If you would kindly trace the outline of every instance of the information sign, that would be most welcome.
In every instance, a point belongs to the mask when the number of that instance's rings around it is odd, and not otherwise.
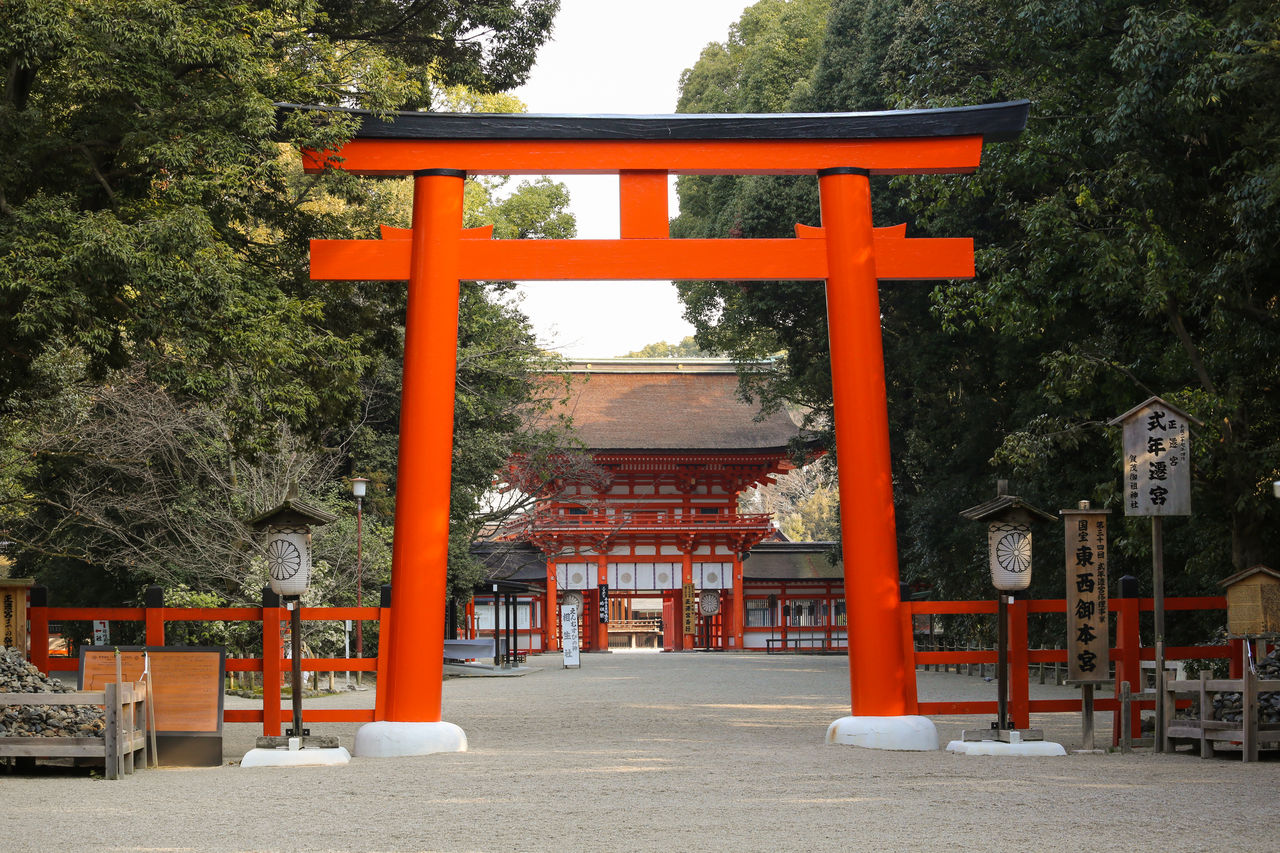
[[[224,651],[221,647],[123,647],[118,647],[122,677],[127,682],[142,681],[149,668],[160,763],[172,765],[220,765],[222,758]],[[116,647],[80,647],[79,690],[101,690],[105,684],[116,681]]]
[[[109,645],[110,641],[109,624],[109,620],[93,620],[93,645],[98,646],[102,646]]]
[[[579,610],[577,605],[570,604],[560,606],[561,626],[561,640],[564,667],[580,667],[580,654],[578,616]]]
[[[695,634],[697,630],[697,602],[695,586],[691,583],[683,584],[683,634]]]
[[[1157,397],[1153,397],[1110,422],[1122,425],[1123,433],[1125,516],[1183,516],[1191,514],[1190,425],[1194,418]]]
[[[1083,683],[1108,681],[1109,640],[1107,590],[1108,545],[1107,540],[1107,510],[1090,510],[1086,503],[1079,510],[1061,510],[1065,528],[1068,680]]]
[[[608,584],[598,584],[598,619],[601,624],[606,624],[609,620],[609,589]]]

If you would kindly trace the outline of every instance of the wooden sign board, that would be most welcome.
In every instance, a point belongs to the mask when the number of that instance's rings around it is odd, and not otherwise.
[[[561,626],[561,641],[564,667],[580,667],[580,653],[578,615],[579,610],[577,605],[570,604],[560,606]]]
[[[683,634],[695,634],[697,630],[697,617],[698,613],[695,587],[691,584],[683,584]]]
[[[1061,510],[1065,529],[1068,681],[1083,683],[1105,682],[1109,677],[1109,638],[1107,592],[1108,545],[1107,540],[1107,510]]]
[[[27,653],[28,637],[27,602],[28,590],[33,583],[33,579],[15,579],[5,578],[0,580],[0,646],[18,650],[25,660]]]
[[[1125,514],[1129,516],[1191,516],[1190,423],[1194,418],[1157,397],[1152,398],[1110,422],[1122,425],[1123,433]]]
[[[220,647],[81,647],[79,681],[79,690],[102,690],[104,684],[116,681],[116,650],[119,650],[122,676],[126,682],[136,682],[144,678],[144,667],[149,666],[154,696],[154,711],[160,764],[176,766],[215,766],[221,764],[224,702],[225,650]]]

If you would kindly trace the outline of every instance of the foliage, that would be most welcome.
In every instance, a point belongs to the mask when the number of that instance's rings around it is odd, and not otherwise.
[[[630,352],[623,356],[627,358],[712,358],[717,357],[716,353],[705,350],[700,347],[692,336],[687,336],[675,345],[664,341],[648,344],[639,350]]]
[[[310,282],[306,258],[308,238],[374,236],[378,223],[408,224],[409,181],[361,180],[337,171],[308,176],[300,172],[298,146],[333,147],[351,130],[339,113],[276,112],[275,103],[500,111],[523,109],[518,101],[495,91],[521,83],[549,30],[558,0],[498,0],[481,4],[365,0],[359,4],[153,0],[18,0],[0,6],[0,140],[8,154],[0,169],[0,408],[0,539],[11,540],[22,571],[38,575],[67,599],[104,604],[122,602],[152,580],[233,601],[255,601],[260,580],[243,519],[281,500],[291,478],[343,516],[316,536],[317,594],[345,604],[353,599],[352,501],[339,472],[349,468],[375,480],[364,521],[366,589],[385,579],[394,494],[404,288],[383,282]],[[478,493],[491,482],[495,458],[555,438],[524,433],[513,413],[529,401],[531,334],[503,285],[471,284],[462,297],[454,535],[466,538]],[[500,178],[467,186],[467,225],[494,222],[498,236],[572,236],[564,186],[542,179],[510,187]]]
[[[1196,437],[1194,517],[1165,526],[1169,594],[1215,592],[1217,579],[1259,560],[1275,561],[1276,506],[1265,485],[1280,474],[1280,397],[1275,394],[1280,319],[1274,269],[1280,238],[1276,80],[1280,73],[1280,13],[1273,4],[1188,2],[1049,4],[1027,0],[937,3],[896,0],[835,0],[820,50],[774,81],[773,99],[746,94],[731,49],[713,45],[683,78],[680,110],[743,112],[767,109],[834,111],[962,105],[1026,97],[1034,103],[1028,130],[1015,142],[988,146],[976,175],[872,179],[877,225],[907,220],[912,235],[975,236],[978,276],[972,281],[881,288],[900,553],[904,580],[930,583],[936,596],[985,595],[983,537],[957,520],[957,511],[990,498],[995,477],[1013,477],[1013,490],[1048,510],[1084,498],[1118,509],[1118,436],[1104,422],[1156,393],[1205,420]],[[789,399],[810,407],[820,428],[830,414],[830,373],[821,289],[798,283],[685,282],[679,287],[699,343],[745,362],[783,351],[779,373],[749,376],[751,392],[776,406]],[[787,236],[794,222],[818,223],[816,187],[811,179],[682,178],[680,215],[672,229],[683,236]],[[1146,522],[1114,520],[1112,572],[1145,576],[1150,559]],[[1037,564],[1061,565],[1057,532],[1038,537]],[[1032,593],[1057,596],[1057,571],[1039,571]],[[763,1],[747,12],[757,15],[780,5]]]

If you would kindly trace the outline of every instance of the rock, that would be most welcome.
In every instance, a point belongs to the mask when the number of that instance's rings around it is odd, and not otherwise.
[[[23,705],[0,708],[0,736],[51,737],[102,737],[105,726],[104,712],[96,706],[70,705]],[[22,655],[14,649],[4,648],[0,655],[0,693],[60,693],[73,692],[59,680],[46,676],[23,659]]]

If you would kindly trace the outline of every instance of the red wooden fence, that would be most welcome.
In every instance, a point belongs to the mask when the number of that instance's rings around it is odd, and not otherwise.
[[[113,608],[32,606],[29,611],[32,642],[31,662],[44,672],[77,670],[78,659],[50,657],[46,640],[50,621],[99,620],[144,622],[146,645],[165,645],[165,623],[185,621],[261,622],[265,646],[261,658],[227,658],[227,671],[262,672],[264,685],[278,684],[288,670],[278,626],[289,619],[284,607],[196,608],[156,607]],[[1014,725],[1026,729],[1031,713],[1082,711],[1081,699],[1030,699],[1030,664],[1066,662],[1066,649],[1028,649],[1028,617],[1032,614],[1065,614],[1065,599],[1014,601],[1009,607],[1009,709]],[[1153,610],[1153,599],[1112,598],[1108,605],[1115,617],[1111,660],[1115,665],[1115,684],[1128,680],[1135,692],[1141,689],[1141,661],[1154,661],[1154,649],[1139,644],[1139,612]],[[975,614],[996,617],[997,604],[993,601],[915,601],[902,604],[902,629],[907,643],[912,643],[913,615]],[[280,735],[282,723],[292,721],[292,709],[283,707],[279,690],[264,689],[262,710],[225,709],[224,722],[261,723],[265,735]],[[315,621],[365,620],[381,622],[384,632],[392,615],[389,607],[342,607],[338,608],[302,608],[301,619]],[[304,671],[365,671],[385,675],[385,658],[307,658],[301,663]],[[914,651],[914,665],[997,663],[997,651]],[[379,691],[375,710],[304,708],[304,722],[367,722],[379,718],[383,693]],[[919,702],[920,715],[996,715],[996,700],[956,702]],[[1228,658],[1235,669],[1240,658],[1230,645],[1166,647],[1166,660]],[[1165,605],[1168,612],[1206,610],[1225,611],[1225,597],[1166,598]],[[1095,709],[1115,714],[1114,732],[1120,731],[1118,698],[1096,698]],[[1133,703],[1133,731],[1138,731],[1140,709],[1153,707],[1151,700]]]

